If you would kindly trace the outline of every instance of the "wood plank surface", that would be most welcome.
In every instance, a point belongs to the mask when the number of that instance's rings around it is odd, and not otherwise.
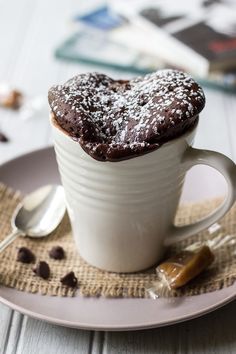
[[[92,1],[50,0],[18,0],[0,0],[0,82],[5,81],[21,89],[29,96],[43,96],[44,103],[39,115],[27,121],[19,120],[18,114],[0,109],[0,127],[9,137],[11,141],[7,144],[0,146],[0,163],[26,152],[52,143],[51,132],[48,121],[47,93],[48,87],[55,83],[62,82],[76,73],[96,69],[93,67],[56,61],[53,56],[53,49],[72,31],[67,21]],[[29,354],[33,353],[42,354],[88,353],[97,354],[149,353],[166,354],[182,353],[205,354],[236,354],[236,304],[232,303],[217,311],[204,317],[181,324],[164,328],[137,332],[117,332],[112,333],[94,332],[64,328],[56,326],[24,316],[0,304],[0,353],[5,354]],[[236,141],[235,137],[236,127],[236,96],[208,89],[206,91],[207,105],[201,117],[195,146],[219,151],[236,160]],[[119,77],[121,73],[105,70],[115,77]]]

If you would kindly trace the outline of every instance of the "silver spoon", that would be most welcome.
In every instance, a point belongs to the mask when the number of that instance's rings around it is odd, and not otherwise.
[[[19,236],[29,236],[33,238],[37,238],[44,237],[51,233],[60,223],[64,215],[66,210],[63,186],[53,185],[49,185],[40,188],[25,197],[21,203],[17,207],[13,214],[11,222],[13,230],[0,244],[0,252],[4,250],[9,245]]]

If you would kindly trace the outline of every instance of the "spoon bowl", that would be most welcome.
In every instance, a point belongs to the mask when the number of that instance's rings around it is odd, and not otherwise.
[[[28,236],[34,238],[44,237],[50,234],[60,223],[65,213],[66,209],[65,199],[63,187],[58,185],[47,185],[36,190],[25,197],[15,210],[12,217],[11,224],[13,229],[12,233],[3,240],[0,244],[0,252],[4,249],[19,236]]]

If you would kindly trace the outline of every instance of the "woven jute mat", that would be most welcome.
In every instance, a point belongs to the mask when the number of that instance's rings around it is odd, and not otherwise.
[[[156,278],[155,267],[144,272],[125,274],[118,274],[101,271],[87,264],[77,253],[71,232],[69,219],[66,215],[60,226],[48,237],[36,240],[25,237],[20,237],[0,255],[0,284],[20,290],[32,293],[40,293],[44,295],[63,296],[72,296],[79,293],[88,296],[129,297],[148,297],[146,289]],[[215,261],[211,267],[176,294],[180,296],[196,295],[217,290],[232,285],[236,277],[236,246],[224,246],[217,250]],[[12,190],[0,183],[0,240],[4,239],[11,230],[10,220],[13,212],[22,197],[20,193]],[[195,204],[187,204],[180,207],[176,218],[177,224],[188,224],[200,219],[220,204],[220,198]],[[24,264],[17,261],[17,249],[23,246],[27,247],[35,253],[37,260],[47,261],[51,269],[51,275],[48,281],[35,276],[32,270],[33,264]],[[229,234],[236,234],[236,206],[234,206],[228,214],[221,220],[221,224]],[[205,241],[210,234],[206,231],[190,238],[186,241],[180,242],[168,250],[169,256],[196,241]],[[73,269],[78,280],[78,289],[67,288],[60,283],[60,278]],[[66,259],[60,261],[51,259],[48,253],[51,248],[58,245],[62,246],[66,252]]]

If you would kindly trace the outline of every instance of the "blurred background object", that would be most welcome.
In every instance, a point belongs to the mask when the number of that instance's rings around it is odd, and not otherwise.
[[[75,15],[73,19],[76,33],[58,47],[55,53],[58,58],[76,61],[118,69],[142,74],[167,67],[172,67],[186,71],[196,77],[202,84],[231,91],[236,91],[236,2],[228,0],[194,0],[190,2],[186,0],[180,0],[176,2],[169,0],[144,1],[136,0],[111,0],[97,7],[91,8],[80,15]]]
[[[203,1],[154,1],[120,0],[106,2],[102,0],[16,0],[0,0],[0,83],[6,83],[11,90],[19,90],[22,94],[22,104],[18,110],[0,107],[0,164],[27,152],[45,147],[52,144],[47,97],[48,88],[55,84],[63,83],[74,75],[90,71],[101,71],[114,78],[126,78],[168,66],[181,67],[177,61],[177,49],[172,49],[170,41],[159,39],[159,33],[165,33],[166,38],[170,38],[178,23],[178,18],[171,24],[165,23],[165,17],[180,16],[191,17],[185,24],[201,22],[204,10],[208,15],[215,13],[207,20],[211,27],[230,37],[225,47],[231,51],[235,62],[235,13],[233,1],[207,0]],[[218,354],[235,353],[236,343],[235,325],[236,313],[235,303],[201,319],[166,328],[141,332],[117,333],[92,332],[66,329],[36,320],[0,305],[1,324],[0,329],[0,346],[5,353],[77,353],[92,352],[121,353],[159,353],[164,354],[177,352],[200,354],[214,352]],[[236,111],[236,82],[234,69],[230,68],[211,71],[200,78],[204,83],[221,89],[204,88],[207,103],[199,122],[199,127],[195,142],[196,147],[219,151],[236,161],[236,121],[234,115]],[[212,173],[206,187],[213,197],[216,184],[222,182],[219,176]],[[144,17],[145,13],[157,14],[159,10],[163,19],[163,27],[155,25],[150,20]],[[51,170],[49,165],[47,173],[39,168],[32,171],[31,179],[37,181],[40,173],[47,181]],[[19,165],[14,177],[17,181],[25,177],[26,165]],[[195,183],[204,185],[207,181],[203,174],[202,178],[195,177]],[[195,77],[199,76],[197,65],[188,66],[189,70],[194,72]],[[205,36],[201,33],[199,46],[204,45]],[[217,43],[218,52],[225,48],[222,44]],[[124,14],[130,6],[133,13]],[[186,71],[187,59],[181,65]],[[149,12],[150,6],[154,6],[157,10]],[[145,28],[140,22],[140,16],[145,23]],[[92,26],[95,12],[97,20]],[[192,179],[196,171],[190,171]],[[171,53],[169,60],[164,54]],[[31,159],[30,155],[23,160]],[[195,194],[193,189],[191,197]]]
[[[35,0],[34,4],[30,0],[10,1],[0,1],[0,130],[1,134],[0,145],[0,158],[1,162],[30,150],[39,148],[52,143],[51,131],[49,127],[47,93],[51,85],[64,82],[69,78],[81,72],[94,71],[101,71],[114,78],[130,79],[129,78],[169,67],[181,69],[190,73],[202,84],[211,88],[205,91],[208,97],[221,97],[230,91],[227,100],[230,106],[235,104],[233,95],[236,91],[236,37],[235,33],[236,1],[226,0],[180,0],[176,2],[169,0],[111,0],[61,1],[51,0],[49,7],[47,0]],[[211,125],[211,119],[224,110],[219,100],[219,107],[214,105],[209,108],[210,118],[206,107],[202,115],[208,115],[208,121],[202,120],[201,125]],[[6,93],[8,91],[7,104],[1,100]],[[18,109],[9,108],[10,102],[14,104]],[[208,148],[214,148],[209,140]]]

